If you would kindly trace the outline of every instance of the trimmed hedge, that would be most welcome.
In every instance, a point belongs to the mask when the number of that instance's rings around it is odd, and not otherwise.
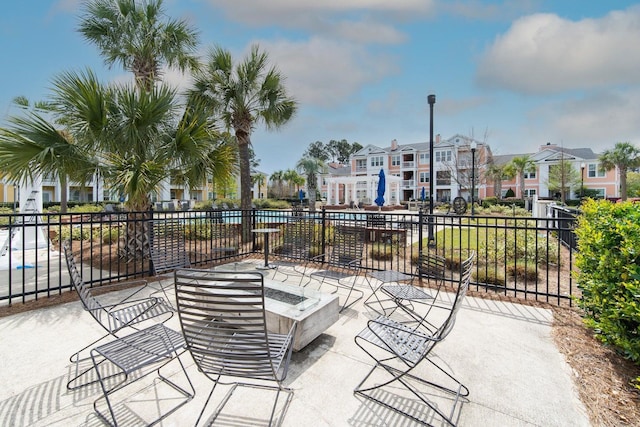
[[[584,316],[586,325],[594,329],[598,338],[603,342],[618,349],[625,357],[640,365],[640,205],[629,203],[613,203],[606,201],[586,200],[583,205],[576,230],[579,251],[576,258],[576,264],[579,270],[576,275],[577,281],[583,295],[578,304],[585,311]],[[640,389],[640,376],[634,385]]]

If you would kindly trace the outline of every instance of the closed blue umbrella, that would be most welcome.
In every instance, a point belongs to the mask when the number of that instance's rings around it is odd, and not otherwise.
[[[375,199],[375,203],[380,207],[384,205],[385,199],[384,200],[385,188],[385,174],[383,169],[381,169],[379,173],[379,180],[377,190],[377,198]]]
[[[426,191],[425,187],[422,187],[421,192],[421,201],[424,202],[426,198]]]
[[[300,189],[299,192],[299,199],[302,204],[302,202],[304,197],[304,193],[302,189]]]

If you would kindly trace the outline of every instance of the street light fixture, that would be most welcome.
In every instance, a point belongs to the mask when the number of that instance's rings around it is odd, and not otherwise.
[[[475,214],[474,202],[475,190],[475,154],[477,146],[476,141],[471,141],[470,145],[472,157],[472,161],[471,182],[471,215],[474,216]]]
[[[435,246],[433,217],[434,199],[434,162],[433,119],[434,105],[436,101],[436,95],[431,93],[428,97],[428,103],[430,107],[430,128],[429,151],[429,182],[430,186],[429,205],[428,232],[428,246]]]
[[[584,171],[586,166],[584,162],[582,163],[581,164],[581,182],[580,197],[581,202],[584,196]]]

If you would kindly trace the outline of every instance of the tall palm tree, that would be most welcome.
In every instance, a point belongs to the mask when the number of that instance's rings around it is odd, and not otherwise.
[[[287,169],[289,170],[284,171],[283,178],[287,184],[288,190],[288,196],[294,197],[295,186],[300,180],[301,176],[297,171],[292,169]]]
[[[496,197],[501,198],[502,184],[502,180],[510,180],[514,178],[516,173],[515,169],[510,165],[506,164],[499,165],[493,162],[488,165],[485,173],[488,179],[493,182],[494,188],[494,193]]]
[[[126,206],[143,218],[150,205],[150,194],[157,191],[167,177],[177,172],[188,186],[200,186],[208,174],[213,174],[220,179],[233,176],[237,159],[234,140],[221,136],[216,132],[207,109],[198,104],[181,105],[174,90],[161,84],[148,91],[129,85],[116,85],[106,86],[100,83],[94,73],[89,70],[81,73],[66,72],[54,79],[51,99],[57,122],[65,125],[74,142],[69,138],[57,142],[67,150],[61,157],[80,170],[97,169],[108,184],[126,196]],[[143,220],[130,230],[127,246],[128,255],[146,251],[147,239],[146,224]],[[13,133],[21,136],[20,145],[26,150],[29,134],[24,128]],[[41,127],[53,135],[55,127],[42,123]],[[13,150],[20,147],[8,146]],[[75,166],[81,160],[81,167]]]
[[[234,66],[231,53],[220,47],[214,47],[208,54],[208,59],[201,72],[196,73],[194,88],[191,95],[205,100],[222,119],[228,129],[233,129],[238,143],[240,171],[241,207],[246,214],[243,218],[243,241],[249,240],[251,196],[250,157],[251,133],[260,122],[270,129],[277,129],[289,121],[297,111],[297,102],[287,95],[280,72],[274,67],[269,67],[267,53],[260,51],[259,47],[254,45],[246,58]]]
[[[307,177],[307,188],[309,195],[309,209],[312,213],[315,211],[317,187],[318,176],[323,173],[326,173],[328,168],[322,160],[310,157],[300,159],[296,165],[297,170],[299,171]]]
[[[108,66],[119,63],[127,70],[133,72],[138,86],[149,91],[161,76],[161,66],[175,67],[183,71],[197,68],[198,61],[195,55],[198,39],[196,30],[191,29],[184,20],[167,19],[162,6],[163,0],[91,0],[84,3],[78,31],[89,41],[96,45]]]
[[[617,167],[620,184],[620,190],[621,198],[623,201],[627,200],[627,174],[630,169],[640,166],[640,150],[629,142],[617,142],[613,149],[607,150],[599,156],[599,160],[603,169],[609,171]]]
[[[270,176],[270,180],[273,184],[276,189],[277,187],[277,197],[282,197],[283,189],[284,172],[281,170],[273,172]]]
[[[258,187],[258,193],[257,197],[254,197],[259,199],[262,193],[261,190],[262,187],[265,183],[265,175],[261,173],[258,173],[252,176],[252,183],[257,185]]]
[[[73,137],[68,131],[59,129],[57,125],[49,122],[38,111],[31,111],[22,116],[8,117],[9,127],[0,129],[0,169],[2,175],[20,183],[32,182],[35,176],[44,176],[49,175],[58,177],[61,189],[61,199],[60,212],[67,213],[67,185],[70,179],[85,183],[95,169],[95,165],[82,149],[74,143]]]
[[[529,155],[521,155],[513,158],[510,163],[516,172],[519,179],[520,189],[520,196],[524,201],[525,193],[525,179],[524,177],[525,173],[535,171],[536,166],[534,162]]]

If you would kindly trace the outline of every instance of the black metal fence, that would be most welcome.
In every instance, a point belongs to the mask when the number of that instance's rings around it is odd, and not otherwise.
[[[4,242],[0,265],[0,304],[8,304],[57,295],[70,288],[65,261],[60,255],[60,241],[70,239],[85,280],[95,285],[151,275],[152,269],[148,255],[138,249],[144,246],[144,236],[150,232],[150,219],[157,228],[166,221],[179,222],[183,226],[186,247],[193,267],[205,267],[252,255],[260,255],[264,249],[264,235],[250,232],[258,228],[274,228],[281,230],[291,222],[305,219],[314,222],[316,230],[312,246],[317,254],[325,253],[331,248],[334,227],[357,228],[366,234],[363,268],[370,270],[396,270],[413,275],[420,251],[432,251],[447,258],[450,278],[455,280],[458,263],[471,249],[477,253],[477,261],[472,281],[475,290],[569,306],[576,291],[572,277],[575,246],[563,244],[567,236],[573,234],[575,218],[533,218],[527,217],[430,215],[420,212],[405,213],[345,210],[341,211],[253,210],[246,212],[231,209],[201,211],[73,214],[0,215],[0,243]],[[271,257],[277,257],[282,232],[270,233]],[[249,223],[243,239],[243,218]]]

